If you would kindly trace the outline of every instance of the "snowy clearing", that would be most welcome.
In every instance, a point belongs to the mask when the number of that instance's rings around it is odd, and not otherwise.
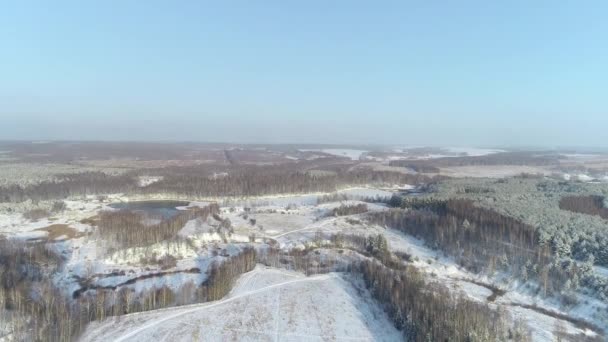
[[[347,149],[300,149],[300,151],[305,152],[320,152],[341,157],[345,157],[354,160],[359,160],[364,153],[369,152],[365,150]]]
[[[258,266],[255,270],[243,275],[227,298],[214,302],[134,314],[91,324],[83,336],[81,341],[138,341],[152,339],[156,341],[224,341],[229,340],[252,341],[402,341],[401,333],[395,329],[384,312],[375,303],[366,290],[354,286],[337,274],[331,274],[306,277],[298,273],[279,270]]]

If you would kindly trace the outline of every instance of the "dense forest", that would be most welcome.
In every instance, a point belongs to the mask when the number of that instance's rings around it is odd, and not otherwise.
[[[49,200],[63,199],[73,196],[100,195],[114,193],[123,193],[131,195],[163,195],[190,199],[226,196],[254,196],[272,194],[321,192],[332,192],[347,186],[369,184],[407,184],[416,185],[433,181],[429,177],[417,174],[406,174],[395,172],[364,170],[349,171],[340,167],[337,172],[319,175],[302,171],[298,168],[290,165],[264,166],[243,165],[229,168],[221,178],[216,175],[217,167],[189,167],[148,170],[147,172],[160,176],[160,180],[147,186],[142,187],[138,186],[138,176],[142,171],[134,171],[118,175],[110,175],[100,172],[91,172],[61,175],[58,179],[45,181],[27,186],[12,185],[0,187],[0,202],[9,203],[17,203],[29,200],[35,202]]]

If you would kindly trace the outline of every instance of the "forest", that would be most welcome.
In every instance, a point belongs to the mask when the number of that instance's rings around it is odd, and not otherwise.
[[[338,173],[318,175],[301,171],[299,167],[289,165],[271,166],[240,165],[229,168],[224,177],[214,177],[216,167],[187,167],[147,170],[145,174],[153,174],[163,179],[144,187],[138,186],[138,175],[143,171],[134,171],[112,176],[101,172],[90,172],[62,175],[55,180],[49,180],[27,186],[7,185],[0,187],[0,203],[18,203],[30,200],[34,202],[63,199],[70,197],[80,197],[88,195],[103,195],[113,193],[147,196],[152,195],[161,195],[193,199],[200,198],[242,196],[255,196],[271,194],[292,194],[316,192],[332,192],[348,186],[371,184],[409,184],[414,185],[431,182],[433,179],[423,175],[383,171],[338,169]]]
[[[396,209],[386,212],[370,213],[368,217],[371,223],[394,228],[422,239],[430,246],[456,258],[461,265],[476,273],[483,272],[491,274],[500,270],[508,270],[511,274],[524,280],[535,280],[538,284],[537,290],[544,296],[559,294],[565,294],[582,286],[586,286],[596,291],[601,298],[608,298],[608,284],[595,276],[589,263],[577,263],[571,260],[556,257],[551,245],[540,241],[538,231],[532,227],[515,219],[485,208],[479,207],[469,200],[453,199],[447,200],[416,199],[402,201],[402,209]]]

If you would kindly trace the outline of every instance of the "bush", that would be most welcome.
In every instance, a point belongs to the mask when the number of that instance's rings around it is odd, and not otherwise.
[[[36,209],[32,209],[28,211],[23,214],[23,217],[29,220],[36,221],[37,221],[43,218],[51,216],[48,210],[38,208]]]

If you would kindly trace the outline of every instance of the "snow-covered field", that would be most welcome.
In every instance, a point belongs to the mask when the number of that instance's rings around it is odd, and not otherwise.
[[[486,178],[499,178],[510,177],[522,174],[521,173],[550,175],[554,172],[547,167],[508,165],[477,165],[475,166],[468,166],[446,167],[440,168],[440,174],[451,177],[459,178],[463,177]]]
[[[320,152],[332,155],[348,158],[352,160],[359,160],[364,153],[369,152],[364,150],[348,149],[300,149],[300,151],[305,152]]]
[[[461,155],[472,156],[483,156],[497,153],[506,152],[505,150],[493,149],[478,148],[472,147],[448,147],[444,149],[448,151],[448,152],[457,154]]]
[[[410,159],[414,160],[416,159],[421,160],[463,156],[476,157],[488,155],[497,153],[506,152],[505,150],[470,147],[447,147],[428,149],[433,152],[423,153],[420,151],[421,147],[402,147],[393,149],[394,152],[402,153],[406,155],[402,155],[389,157],[389,160]]]
[[[273,269],[259,266],[252,271],[242,276],[235,287],[227,297],[215,302],[127,315],[117,319],[111,318],[105,321],[92,323],[82,337],[81,341],[142,341],[146,340],[165,341],[396,341],[402,340],[401,333],[395,329],[386,315],[360,283],[354,285],[339,274],[329,274],[306,277],[299,273]]]

